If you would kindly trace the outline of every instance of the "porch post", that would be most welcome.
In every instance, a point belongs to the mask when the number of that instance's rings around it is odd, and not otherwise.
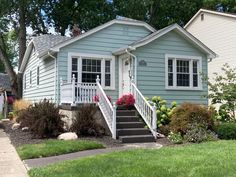
[[[153,109],[153,114],[152,118],[153,116],[152,127],[153,131],[155,131],[156,133],[157,129],[157,116],[156,111],[156,107],[154,104]],[[156,139],[156,136],[155,137]]]
[[[76,105],[75,102],[75,83],[76,79],[74,73],[72,76],[72,101],[71,106],[75,106]]]
[[[114,101],[113,106],[113,113],[112,126],[112,138],[115,139],[116,139],[116,104]]]

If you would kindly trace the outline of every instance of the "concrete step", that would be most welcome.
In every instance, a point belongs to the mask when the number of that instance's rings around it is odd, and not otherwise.
[[[133,128],[144,128],[145,124],[142,122],[117,122],[117,129]]]
[[[155,142],[155,137],[154,139],[153,135],[133,135],[131,136],[120,136],[119,139],[120,139],[122,143],[136,143],[151,142]]]
[[[116,120],[118,121],[116,122],[139,122],[139,117],[137,116],[117,116]]]
[[[117,129],[117,136],[121,136],[136,135],[151,135],[151,133],[149,129],[145,128],[128,128],[126,129]]]
[[[117,110],[116,115],[119,116],[136,116],[136,110]]]

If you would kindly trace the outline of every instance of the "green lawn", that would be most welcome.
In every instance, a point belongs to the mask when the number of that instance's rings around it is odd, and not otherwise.
[[[31,144],[23,145],[17,148],[17,151],[22,160],[27,159],[35,158],[52,156],[57,155],[63,154],[80,151],[84,150],[93,149],[103,148],[105,147],[101,144],[94,141],[80,140],[62,141],[64,140],[47,140],[42,143],[38,144]]]
[[[33,169],[29,171],[30,177],[97,177],[231,177],[236,176],[236,141],[219,141],[215,142],[211,142],[199,144],[183,146],[181,147],[169,147],[156,150],[139,149],[113,153],[84,158],[79,160],[67,161],[43,168]]]

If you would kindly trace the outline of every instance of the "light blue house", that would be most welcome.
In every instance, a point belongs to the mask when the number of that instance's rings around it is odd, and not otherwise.
[[[153,116],[154,109],[142,97],[160,96],[168,101],[186,102],[191,102],[203,104],[207,104],[207,99],[202,96],[207,93],[207,84],[201,80],[200,73],[207,73],[207,66],[209,61],[217,55],[215,53],[185,30],[176,24],[167,27],[158,31],[144,22],[125,18],[113,20],[82,34],[77,37],[71,38],[59,36],[45,35],[34,38],[28,45],[20,70],[24,77],[23,82],[23,98],[33,101],[38,101],[45,98],[51,99],[58,104],[70,104],[74,105],[77,103],[93,102],[94,95],[99,95],[99,106],[114,136],[114,111],[112,106],[104,94],[108,95],[112,98],[112,102],[117,100],[122,94],[133,93],[137,102],[135,106],[151,130],[155,130]]]

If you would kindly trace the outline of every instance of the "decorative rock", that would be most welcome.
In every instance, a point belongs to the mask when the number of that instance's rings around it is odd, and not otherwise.
[[[76,133],[72,132],[66,132],[68,133],[64,133],[58,136],[58,139],[61,140],[73,140],[78,139],[78,137]]]
[[[156,134],[157,138],[164,138],[166,136],[162,134],[157,132]]]
[[[14,123],[12,126],[12,130],[14,130],[19,129],[20,125],[19,123]]]
[[[23,127],[22,130],[24,132],[28,131],[29,129],[29,127]]]

